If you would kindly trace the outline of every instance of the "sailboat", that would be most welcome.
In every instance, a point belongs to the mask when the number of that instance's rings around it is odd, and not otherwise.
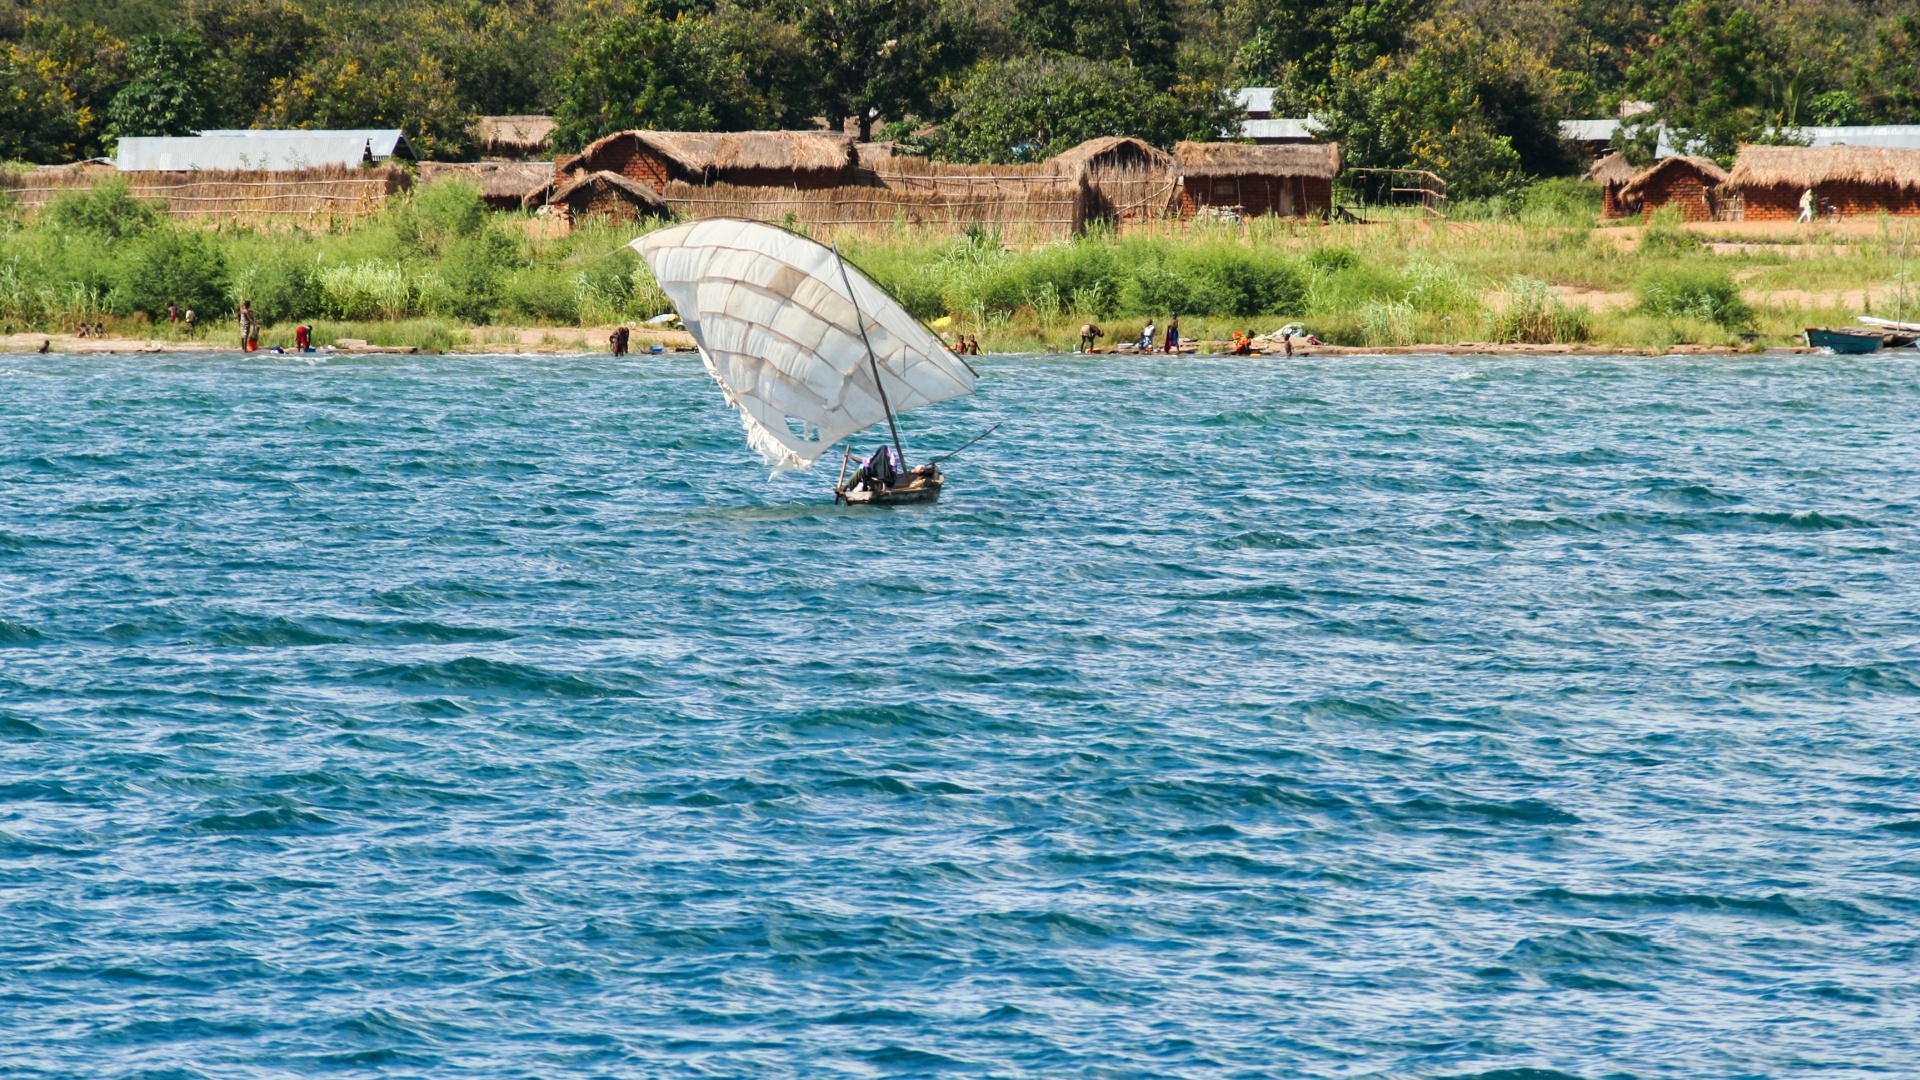
[[[836,443],[885,421],[891,438],[848,479],[851,445],[844,456],[835,501],[877,505],[936,502],[945,481],[937,459],[910,468],[895,418],[901,413],[974,392],[977,374],[884,290],[828,246],[774,225],[739,219],[706,219],[653,232],[632,242],[677,312],[727,403],[738,412],[749,443],[775,472],[809,468]]]

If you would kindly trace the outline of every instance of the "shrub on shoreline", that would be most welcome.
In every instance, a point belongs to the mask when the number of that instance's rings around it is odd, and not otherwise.
[[[1639,312],[1668,319],[1690,319],[1713,323],[1729,330],[1740,330],[1750,327],[1755,321],[1755,311],[1745,300],[1727,272],[1715,267],[1678,267],[1655,270],[1642,277],[1637,287]]]

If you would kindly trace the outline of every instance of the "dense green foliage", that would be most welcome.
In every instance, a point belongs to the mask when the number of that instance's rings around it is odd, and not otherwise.
[[[1019,161],[1093,134],[1135,134],[1159,144],[1232,132],[1231,86],[1274,86],[1278,115],[1319,117],[1354,166],[1426,167],[1447,177],[1457,198],[1488,200],[1578,167],[1556,133],[1560,118],[1614,115],[1624,102],[1648,104],[1623,139],[1631,155],[1651,154],[1656,124],[1690,147],[1724,158],[1743,140],[1790,140],[1800,124],[1920,122],[1920,0],[976,0],[0,0],[0,158],[50,163],[109,153],[115,136],[243,126],[402,126],[428,155],[454,159],[477,151],[474,123],[481,114],[554,113],[562,151],[629,125],[718,130],[838,124],[949,160]]]

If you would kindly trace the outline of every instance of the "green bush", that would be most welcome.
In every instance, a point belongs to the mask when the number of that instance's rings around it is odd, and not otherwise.
[[[135,245],[125,260],[118,292],[119,305],[123,310],[143,312],[151,317],[162,315],[170,304],[193,309],[204,318],[223,312],[228,301],[228,271],[225,255],[214,237],[205,232],[163,228],[151,231]]]
[[[503,292],[504,307],[513,318],[539,324],[573,324],[579,319],[580,301],[575,282],[552,268],[531,268],[518,271],[506,280]]]
[[[1227,246],[1210,246],[1182,251],[1174,264],[1187,283],[1186,305],[1176,310],[1197,315],[1228,315],[1245,317],[1299,311],[1305,295],[1305,280],[1293,264],[1278,253]]]
[[[1197,314],[1191,283],[1183,274],[1167,266],[1149,263],[1137,267],[1124,283],[1120,298],[1120,310],[1131,315],[1186,312]]]
[[[1053,245],[985,269],[975,289],[975,301],[988,312],[1009,313],[1026,306],[1044,317],[1072,310],[1084,310],[1097,315],[1108,315],[1120,297],[1122,276],[1119,258],[1111,245],[1094,242]]]
[[[1577,227],[1595,225],[1601,209],[1602,195],[1598,185],[1581,177],[1559,177],[1539,181],[1518,192],[1519,209],[1517,216],[1523,224],[1539,226]]]
[[[478,186],[465,178],[450,177],[428,184],[395,201],[384,216],[384,222],[400,245],[407,250],[431,254],[441,251],[450,241],[479,234],[488,228],[488,211]]]
[[[1637,309],[1641,313],[1671,319],[1694,319],[1714,323],[1728,329],[1742,329],[1753,325],[1755,314],[1725,270],[1704,267],[1676,267],[1652,272],[1641,279],[1637,287],[1639,299]]]
[[[1357,311],[1366,304],[1403,297],[1406,291],[1406,283],[1396,275],[1375,266],[1357,261],[1350,266],[1328,273],[1315,275],[1309,285],[1305,301],[1306,311],[1319,315],[1344,315]]]
[[[501,304],[504,279],[520,265],[519,251],[513,240],[493,228],[454,239],[445,246],[440,263],[440,273],[449,291],[446,314],[475,323],[487,323]]]
[[[159,225],[165,216],[163,203],[133,198],[128,182],[114,176],[100,182],[89,189],[78,189],[62,193],[49,204],[44,212],[45,220],[58,228],[117,240],[139,235]]]
[[[414,288],[404,269],[398,264],[383,260],[367,260],[347,265],[322,267],[317,273],[322,309],[326,317],[342,320],[398,319],[414,313]]]
[[[1505,307],[1493,321],[1494,340],[1507,343],[1546,344],[1582,342],[1589,339],[1591,331],[1586,311],[1568,306],[1552,294],[1545,282],[1523,276],[1516,276],[1507,289]]]
[[[1351,249],[1335,246],[1328,246],[1315,249],[1304,258],[1308,268],[1323,273],[1331,273],[1351,268],[1359,263],[1359,258]]]
[[[909,313],[922,320],[937,319],[949,313],[939,276],[926,268],[903,271],[896,270],[884,276],[871,274],[876,283],[892,295]]]
[[[322,295],[316,266],[311,256],[303,252],[288,252],[269,256],[254,264],[238,268],[233,275],[233,291],[235,298],[249,300],[255,313],[264,324],[271,326],[282,322],[312,320],[322,312]]]
[[[1704,246],[1701,238],[1684,229],[1682,216],[1675,207],[1663,207],[1652,215],[1643,233],[1638,252],[1641,257],[1658,258],[1681,256],[1699,251]]]

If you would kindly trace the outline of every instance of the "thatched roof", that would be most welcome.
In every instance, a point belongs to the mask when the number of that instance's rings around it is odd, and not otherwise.
[[[1056,155],[1047,162],[1056,172],[1071,175],[1094,166],[1108,164],[1171,168],[1174,158],[1139,138],[1113,136],[1090,139]]]
[[[491,204],[520,206],[525,196],[543,187],[552,177],[552,167],[546,162],[492,162],[458,163],[424,162],[419,165],[419,179],[424,184],[448,177],[458,177],[472,181],[480,187],[484,198]]]
[[[857,164],[854,137],[830,132],[776,131],[719,133],[688,132],[628,131],[605,137],[586,147],[580,154],[555,164],[562,172],[594,167],[599,155],[624,140],[631,140],[670,162],[688,177],[707,177],[736,170],[838,173],[850,170]]]
[[[524,157],[547,153],[550,148],[551,134],[556,124],[551,116],[539,115],[481,116],[477,126],[477,133],[482,143],[482,153],[489,156],[504,157]]]
[[[611,171],[597,171],[560,180],[553,180],[544,186],[527,194],[522,201],[523,208],[533,209],[545,204],[571,204],[577,199],[583,201],[602,191],[613,191],[629,198],[646,212],[666,216],[671,212],[665,200],[648,185]]]
[[[1806,188],[1825,183],[1850,183],[1901,188],[1920,188],[1920,149],[1838,145],[1817,147],[1748,145],[1740,147],[1731,176],[1731,182],[1740,187],[1788,186]]]
[[[1296,176],[1331,180],[1340,172],[1341,162],[1338,144],[1328,143],[1259,145],[1223,142],[1204,143],[1182,142],[1175,147],[1175,156],[1179,169],[1184,176],[1195,178],[1265,176]]]
[[[1615,152],[1606,155],[1594,163],[1585,174],[1586,179],[1604,186],[1616,186],[1628,183],[1638,174],[1638,170],[1628,162],[1623,154]]]
[[[1704,186],[1716,186],[1727,183],[1729,174],[1710,158],[1691,156],[1677,156],[1662,160],[1637,175],[1620,190],[1619,197],[1629,203],[1638,201],[1652,182],[1670,172],[1685,169],[1690,169],[1699,173]]]

